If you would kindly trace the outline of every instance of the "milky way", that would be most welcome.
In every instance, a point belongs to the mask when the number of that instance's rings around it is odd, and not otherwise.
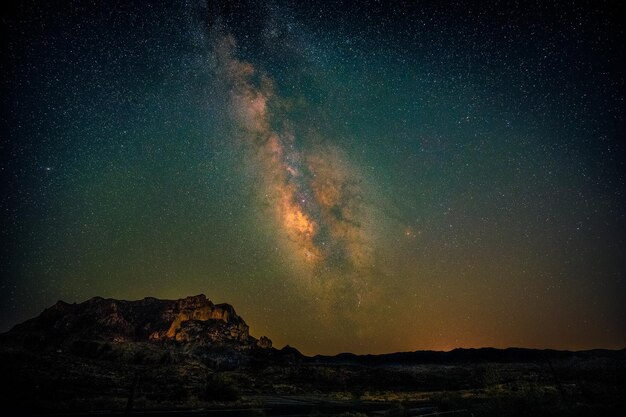
[[[224,83],[228,96],[229,114],[235,124],[238,138],[246,149],[246,163],[253,165],[254,173],[262,178],[258,192],[259,202],[266,205],[275,226],[280,232],[275,236],[284,255],[291,258],[298,267],[293,274],[317,297],[324,297],[331,302],[339,295],[343,302],[360,304],[367,292],[369,271],[373,266],[370,222],[371,210],[364,201],[363,180],[358,174],[358,170],[350,164],[348,156],[335,146],[317,135],[313,145],[304,150],[303,138],[296,136],[292,129],[293,125],[280,97],[276,94],[273,80],[249,63],[236,58],[236,41],[230,35],[221,35],[214,40],[217,79]]]

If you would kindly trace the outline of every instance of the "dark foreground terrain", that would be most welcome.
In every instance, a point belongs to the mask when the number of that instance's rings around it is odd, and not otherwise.
[[[384,355],[350,355],[305,357],[293,348],[274,349],[267,338],[255,339],[248,335],[248,327],[231,306],[213,304],[202,295],[179,300],[146,299],[134,302],[94,299],[78,304],[57,304],[35,318],[2,335],[0,341],[0,363],[4,382],[2,407],[13,415],[39,414],[50,415],[253,416],[393,415],[398,416],[448,415],[453,416],[626,416],[626,350],[614,351],[602,350],[575,352],[505,349],[456,350],[449,352],[412,352]]]

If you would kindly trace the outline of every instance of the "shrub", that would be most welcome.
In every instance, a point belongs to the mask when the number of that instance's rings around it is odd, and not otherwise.
[[[209,375],[199,398],[205,401],[235,401],[239,399],[239,393],[234,385],[223,375],[219,373],[214,373]]]

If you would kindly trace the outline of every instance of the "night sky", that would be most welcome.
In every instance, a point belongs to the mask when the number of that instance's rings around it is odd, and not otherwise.
[[[529,2],[241,1],[224,0],[173,2],[24,1],[2,12],[2,82],[0,331],[33,316],[60,299],[78,303],[94,296],[133,299],[146,297],[175,298],[204,293],[215,302],[231,302],[250,326],[253,336],[268,335],[278,347],[289,343],[305,353],[380,352],[486,346],[574,349],[626,347],[626,238],[624,82],[624,29],[616,2]]]

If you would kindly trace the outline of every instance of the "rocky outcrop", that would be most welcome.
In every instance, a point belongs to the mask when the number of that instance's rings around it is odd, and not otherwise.
[[[79,304],[69,304],[62,301],[47,309],[39,316],[14,327],[10,332],[13,337],[35,339],[44,344],[49,343],[58,344],[75,340],[103,340],[116,343],[129,341],[161,343],[168,342],[204,346],[227,345],[238,350],[271,347],[271,342],[265,335],[259,340],[250,336],[248,326],[230,304],[214,304],[202,294],[177,300],[162,300],[150,297],[135,301],[125,301],[96,297]]]
[[[271,349],[272,347],[272,341],[268,338],[265,336],[261,336],[257,343],[257,346],[263,349]]]
[[[187,339],[187,330],[181,334],[181,327],[186,323],[192,321],[196,322],[219,321],[228,324],[229,331],[224,333],[224,337],[245,342],[249,336],[249,329],[245,322],[236,314],[234,308],[227,304],[215,305],[203,295],[192,297],[188,297],[184,299],[178,300],[177,308],[178,312],[165,334],[154,334],[150,336],[154,339],[165,338],[173,338],[179,341]]]

